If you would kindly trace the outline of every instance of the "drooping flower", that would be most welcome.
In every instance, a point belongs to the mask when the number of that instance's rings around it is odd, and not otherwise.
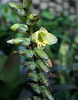
[[[41,27],[38,32],[37,30],[36,32],[32,34],[32,40],[37,43],[38,48],[40,49],[44,49],[46,45],[51,45],[56,43],[58,39],[52,34],[47,31],[44,27]]]

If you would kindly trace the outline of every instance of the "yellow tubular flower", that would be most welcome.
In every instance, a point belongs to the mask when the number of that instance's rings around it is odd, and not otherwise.
[[[57,38],[52,34],[47,31],[44,27],[41,27],[38,32],[37,30],[36,32],[32,34],[32,40],[37,43],[38,48],[40,49],[44,49],[46,45],[51,45],[56,43],[57,42]]]

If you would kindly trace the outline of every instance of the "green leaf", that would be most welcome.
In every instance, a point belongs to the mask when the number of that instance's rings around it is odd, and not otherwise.
[[[60,84],[65,84],[66,82],[65,78],[60,72],[59,76]]]
[[[4,12],[4,11],[0,14],[5,18],[6,18],[12,22],[15,23],[16,22],[16,18],[11,14],[7,13],[9,12]]]
[[[2,70],[1,71],[0,75],[0,79],[9,84],[12,84],[15,80],[15,78],[16,80],[19,75],[19,70],[20,60],[20,56],[17,54],[10,54],[10,55],[6,61],[4,65]]]
[[[5,62],[7,58],[8,57],[4,55],[0,55],[0,73],[2,69]]]
[[[43,11],[41,15],[42,17],[50,20],[54,19],[53,13],[52,15],[51,13],[47,11]]]
[[[77,16],[76,15],[72,15],[68,17],[69,20],[73,20],[77,18]]]
[[[70,100],[77,100],[78,96],[78,91],[74,92],[74,94],[72,95],[72,99]]]

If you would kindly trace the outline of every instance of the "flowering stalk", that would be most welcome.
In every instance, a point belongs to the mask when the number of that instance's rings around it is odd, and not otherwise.
[[[24,46],[22,47],[27,47],[30,49],[26,49],[18,51],[19,54],[25,56],[27,58],[32,59],[26,62],[24,62],[24,65],[31,71],[27,74],[28,76],[33,82],[34,83],[30,83],[30,85],[33,89],[39,96],[33,96],[33,100],[54,100],[53,96],[52,95],[51,90],[52,90],[50,86],[49,80],[46,75],[43,74],[46,73],[52,77],[53,77],[53,75],[50,71],[50,67],[52,67],[52,65],[51,61],[48,56],[43,50],[47,44],[48,45],[55,44],[57,42],[57,38],[46,30],[45,28],[41,27],[40,30],[34,33],[33,32],[33,25],[36,24],[39,19],[39,15],[35,13],[29,14],[29,10],[31,6],[32,0],[18,0],[23,4],[23,8],[21,7],[17,4],[13,3],[9,3],[10,7],[18,14],[26,18],[26,24],[19,24],[17,23],[12,26],[11,27],[12,30],[18,32],[19,32],[26,35],[27,33],[29,34],[29,38],[18,38],[6,41],[8,42],[6,43],[9,43]],[[37,47],[36,45],[37,43]]]

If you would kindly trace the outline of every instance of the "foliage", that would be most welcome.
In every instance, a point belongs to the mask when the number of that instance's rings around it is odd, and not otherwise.
[[[78,61],[77,57],[78,53],[78,41],[77,43],[78,37],[78,32],[77,34],[78,30],[77,31],[78,24],[78,20],[77,22],[75,21],[76,17],[76,15],[71,15],[68,17],[66,17],[63,13],[59,16],[55,16],[47,11],[43,11],[41,14],[40,20],[35,27],[37,28],[41,26],[43,26],[56,36],[58,37],[58,41],[60,41],[54,46],[47,46],[45,50],[54,64],[54,65],[58,67],[54,67],[51,71],[55,73],[56,71],[56,79],[52,80],[54,81],[51,80],[53,89],[58,91],[54,93],[54,96],[56,100],[62,100],[60,99],[68,100],[72,100],[74,96],[74,100],[77,100],[77,96],[76,98],[75,93],[78,93],[76,90],[77,88],[78,90],[77,83],[78,83],[76,79],[78,78],[77,74],[78,70],[77,71],[78,65]],[[74,89],[74,93],[71,97],[72,92],[73,94],[73,88]],[[48,19],[48,15],[52,17]],[[74,33],[71,33],[71,31],[72,29]],[[59,84],[59,85],[56,84],[60,83]],[[71,91],[68,90],[71,89]],[[60,95],[63,94],[63,96]],[[60,96],[59,97],[59,98],[56,97]],[[66,88],[65,86],[66,83]],[[45,16],[46,14],[47,16]],[[65,92],[62,92],[63,91]]]
[[[78,90],[77,92],[78,86],[77,88],[78,80],[77,82],[78,77],[77,72],[78,74],[78,51],[76,43],[75,45],[75,40],[78,40],[78,39],[77,39],[73,37],[77,37],[75,33],[77,33],[78,31],[78,22],[74,20],[77,17],[74,15],[72,15],[68,17],[66,17],[63,13],[58,16],[56,15],[54,15],[47,11],[42,11],[40,14],[40,18],[36,25],[33,27],[34,31],[38,30],[41,26],[45,27],[49,32],[54,34],[58,39],[58,43],[53,46],[47,46],[45,49],[46,53],[47,53],[52,61],[54,66],[51,70],[54,74],[55,72],[55,77],[54,79],[50,79],[51,87],[55,90],[53,94],[54,98],[57,100],[77,100]],[[17,65],[16,62],[12,62],[11,61],[10,68],[9,72],[8,70],[8,64],[5,68],[4,65],[4,64],[7,58],[7,56],[3,55],[4,56],[0,55],[0,97],[3,98],[13,100],[18,97],[20,92],[22,91],[29,95],[30,94],[28,91],[28,87],[26,87],[26,77],[20,75],[20,70],[18,66],[13,68],[13,67],[11,67],[12,64],[15,63],[14,67]],[[10,26],[18,22],[25,24],[25,18],[22,17],[17,14],[13,11],[10,11],[8,4],[6,4],[0,6],[1,21],[0,24],[1,24],[0,31],[0,45],[1,43],[0,50],[1,50],[6,54],[10,54],[10,52],[17,48],[16,46],[5,43],[7,42],[5,41],[12,38],[21,37],[24,36],[18,32],[17,33],[10,30]],[[11,56],[12,61],[13,61],[14,57],[13,58],[14,54],[11,55]],[[23,94],[22,95],[24,96],[19,98],[24,98],[25,95]],[[15,74],[11,76],[11,72]],[[22,88],[26,88],[26,90],[22,90]],[[9,59],[8,62],[9,63],[10,63]],[[19,72],[15,72],[15,70],[17,71]],[[19,62],[19,61],[17,62],[18,64]],[[23,69],[26,70],[26,68]],[[28,74],[31,75],[31,74],[32,73]],[[14,76],[15,78],[15,79],[13,78]],[[17,56],[16,58],[18,59]],[[9,73],[8,75],[6,74]],[[29,89],[32,91],[30,88]],[[72,30],[72,34],[71,32]],[[25,98],[27,98],[26,96]]]

